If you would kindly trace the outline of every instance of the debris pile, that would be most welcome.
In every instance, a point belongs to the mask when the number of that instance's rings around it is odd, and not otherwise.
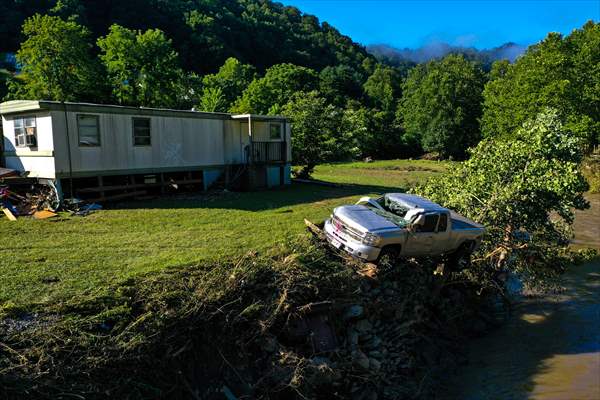
[[[95,211],[102,209],[101,205],[94,203],[90,203],[77,199],[67,199],[61,204],[56,188],[50,185],[36,184],[20,185],[14,185],[10,186],[6,185],[0,185],[0,215],[5,215],[10,221],[16,221],[18,217],[32,217],[36,219],[46,219],[59,216],[58,211],[66,211],[71,213],[70,216],[86,216]]]
[[[271,254],[259,255],[252,253],[231,262],[168,269],[164,273],[128,280],[96,298],[76,299],[56,306],[49,314],[62,316],[42,329],[33,327],[14,333],[0,332],[0,341],[12,350],[0,352],[0,372],[0,397],[11,399],[27,393],[30,398],[51,397],[65,392],[89,397],[91,392],[114,398],[135,398],[262,399],[290,399],[343,398],[361,400],[431,398],[437,372],[455,359],[452,352],[466,327],[478,325],[475,290],[447,276],[432,274],[436,266],[414,261],[377,267],[342,259],[328,251],[320,240],[296,240]]]
[[[32,216],[37,219],[44,219],[57,216],[56,211],[60,205],[60,201],[53,187],[45,185],[28,185],[19,190],[8,186],[0,186],[0,207],[9,220],[16,220],[17,217],[26,216]]]

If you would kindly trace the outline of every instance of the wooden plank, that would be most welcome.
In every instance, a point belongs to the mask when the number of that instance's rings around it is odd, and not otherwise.
[[[36,211],[33,215],[34,218],[37,219],[46,219],[58,216],[58,214],[48,210],[44,210],[42,211]]]
[[[16,221],[17,219],[10,210],[6,208],[2,208],[2,210],[3,212],[10,221]]]

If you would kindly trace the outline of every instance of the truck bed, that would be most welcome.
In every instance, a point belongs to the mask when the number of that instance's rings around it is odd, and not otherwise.
[[[483,225],[476,223],[461,215],[451,211],[451,215],[452,229],[455,230],[463,230],[478,229],[482,229]]]

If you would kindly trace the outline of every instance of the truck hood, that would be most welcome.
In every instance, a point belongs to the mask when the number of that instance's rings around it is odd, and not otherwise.
[[[403,229],[384,217],[376,213],[366,206],[360,205],[349,205],[347,206],[341,206],[334,209],[334,216],[350,227],[363,233],[368,232],[374,233],[377,232]]]

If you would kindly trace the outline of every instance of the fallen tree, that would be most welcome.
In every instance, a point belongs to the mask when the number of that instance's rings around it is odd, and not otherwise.
[[[418,187],[414,191],[485,225],[488,231],[472,270],[473,278],[482,285],[493,284],[493,278],[502,273],[513,272],[528,284],[540,286],[546,284],[562,273],[571,260],[568,247],[572,234],[571,226],[574,218],[574,209],[582,210],[590,206],[583,196],[589,187],[581,171],[583,140],[564,128],[556,110],[549,109],[529,121],[510,139],[485,139],[471,151],[470,159],[453,167],[441,177]]]

